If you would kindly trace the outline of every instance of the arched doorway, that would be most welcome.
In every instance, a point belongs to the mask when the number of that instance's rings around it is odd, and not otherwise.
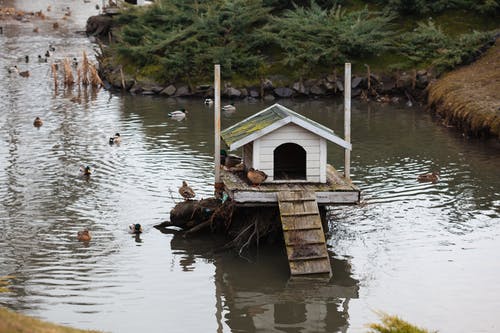
[[[306,150],[301,146],[294,143],[286,143],[277,147],[273,152],[274,158],[274,180],[285,180],[289,179],[298,180],[306,180]]]

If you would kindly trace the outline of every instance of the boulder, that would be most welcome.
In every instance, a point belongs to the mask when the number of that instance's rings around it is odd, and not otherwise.
[[[161,95],[173,96],[176,92],[177,90],[175,86],[173,85],[169,85],[160,92]]]
[[[190,90],[188,86],[184,85],[184,86],[179,87],[175,93],[175,96],[178,97],[189,96],[190,94]]]
[[[247,89],[246,88],[242,88],[241,90],[240,88],[241,96],[242,98],[243,96],[243,98],[248,96],[249,94]]]
[[[336,75],[330,74],[326,76],[326,80],[331,83],[335,83],[337,79]]]
[[[304,95],[308,94],[308,90],[302,82],[298,81],[294,83],[292,87],[295,91],[301,94],[305,94]]]
[[[274,95],[268,94],[264,96],[264,100],[267,101],[274,101],[275,99]]]
[[[241,96],[241,92],[237,89],[232,87],[229,87],[224,90],[223,95],[224,95],[230,98],[238,98]]]
[[[262,82],[262,87],[266,90],[272,90],[274,88],[273,83],[270,79],[264,79]]]
[[[287,87],[279,87],[275,89],[274,88],[274,93],[278,96],[282,98],[288,98],[292,96],[294,92],[293,90]]]
[[[249,94],[250,97],[254,98],[258,98],[260,95],[259,91],[258,91],[255,89],[250,89]]]
[[[358,76],[357,76],[353,78],[351,84],[351,88],[353,88],[353,89],[358,87],[363,80],[363,78]]]
[[[314,85],[310,88],[310,92],[315,95],[325,95],[325,89],[318,85]]]
[[[344,91],[344,87],[342,81],[338,80],[336,82],[337,89],[340,91]]]

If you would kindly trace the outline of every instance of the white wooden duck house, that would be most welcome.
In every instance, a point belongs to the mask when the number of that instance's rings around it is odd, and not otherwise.
[[[351,150],[351,144],[334,134],[332,130],[287,108],[279,104],[275,104],[237,123],[221,132],[221,136],[231,151],[243,147],[243,161],[246,168],[254,168],[265,172],[268,176],[266,183],[327,183],[327,140],[347,149]]]

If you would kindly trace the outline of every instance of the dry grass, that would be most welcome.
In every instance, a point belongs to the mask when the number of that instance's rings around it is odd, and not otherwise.
[[[396,316],[391,316],[387,314],[383,313],[378,313],[381,319],[382,323],[374,323],[369,325],[370,330],[369,333],[430,333],[430,331],[413,325],[407,322]]]
[[[43,321],[13,312],[4,308],[0,307],[0,333],[85,333],[92,333],[90,332],[98,333],[98,331],[92,331],[75,329],[71,328],[48,323]]]
[[[500,38],[478,61],[470,65],[466,66],[449,73],[430,85],[428,101],[432,109],[439,115],[444,118],[445,122],[456,126],[465,132],[481,137],[494,136],[500,139]]]

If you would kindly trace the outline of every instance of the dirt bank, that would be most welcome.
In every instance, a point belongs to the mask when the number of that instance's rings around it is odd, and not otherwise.
[[[470,65],[462,67],[447,74],[429,86],[428,104],[432,111],[443,118],[443,123],[448,126],[455,126],[466,134],[481,137],[495,137],[500,139],[500,38],[497,38],[495,45],[488,50],[479,60]]]

